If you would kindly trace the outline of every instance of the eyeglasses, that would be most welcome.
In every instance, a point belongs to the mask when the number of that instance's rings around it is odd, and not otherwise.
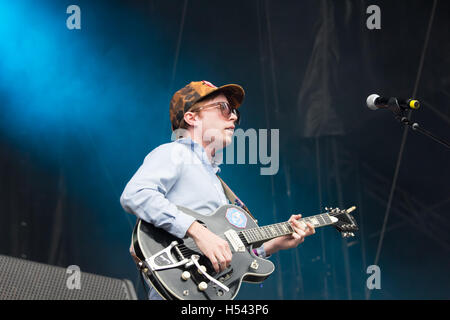
[[[238,118],[234,121],[238,126],[240,122],[240,115],[239,111],[235,108],[231,107],[231,105],[227,102],[217,102],[215,103],[209,104],[198,108],[196,111],[199,111],[204,109],[216,107],[220,108],[222,114],[226,119],[230,118],[232,112]]]

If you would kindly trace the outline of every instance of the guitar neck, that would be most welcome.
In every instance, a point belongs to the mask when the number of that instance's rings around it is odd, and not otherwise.
[[[259,243],[263,242],[279,237],[291,234],[295,231],[294,230],[291,225],[288,221],[260,227],[252,228],[244,230],[240,232],[247,242],[249,244]],[[324,213],[313,216],[307,217],[300,219],[300,221],[307,222],[311,224],[316,228],[330,225],[334,224],[331,217],[328,213]]]

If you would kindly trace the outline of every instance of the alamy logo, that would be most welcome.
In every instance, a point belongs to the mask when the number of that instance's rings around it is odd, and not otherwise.
[[[379,6],[375,5],[371,5],[367,7],[366,13],[371,15],[367,18],[366,23],[366,25],[369,30],[377,29],[381,29],[381,10]]]
[[[202,134],[200,132],[198,141],[202,140],[209,143],[206,149],[210,148],[216,150],[214,160],[218,164],[259,164],[265,165],[260,170],[260,175],[276,175],[279,169],[279,129],[270,129],[270,137],[267,129],[259,129],[258,131],[252,128],[245,131],[239,128],[233,134],[229,141],[230,143],[224,149],[223,142],[223,134],[221,130],[213,129],[208,130]],[[199,164],[207,159],[200,160],[195,156],[187,157],[184,146],[180,146],[172,150],[171,160],[175,163],[194,164]],[[171,140],[174,141],[178,138],[189,136],[186,129],[177,129],[172,134]]]
[[[379,266],[375,265],[371,265],[367,267],[367,271],[366,272],[367,274],[371,274],[367,280],[366,285],[369,290],[377,289],[381,289],[381,274]]]
[[[66,12],[68,14],[72,14],[67,18],[66,22],[66,25],[69,30],[77,29],[81,29],[81,11],[79,6],[75,5],[70,5],[69,7],[68,5]]]
[[[71,290],[75,289],[80,290],[81,288],[81,272],[79,266],[75,265],[71,265],[67,267],[66,272],[70,276],[67,278],[66,285],[69,290]]]

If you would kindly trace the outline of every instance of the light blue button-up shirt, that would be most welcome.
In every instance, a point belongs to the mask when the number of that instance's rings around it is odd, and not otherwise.
[[[163,144],[149,153],[141,166],[128,183],[123,191],[120,201],[125,211],[136,215],[141,219],[163,229],[178,238],[183,238],[187,230],[195,219],[177,209],[176,205],[186,207],[204,215],[212,214],[219,207],[229,203],[226,197],[221,183],[216,175],[221,170],[215,162],[210,162],[203,147],[188,138],[182,138],[170,143]]]
[[[164,144],[156,148],[147,155],[143,163],[125,187],[120,199],[121,204],[125,211],[132,214],[145,221],[163,229],[178,238],[183,238],[191,224],[195,221],[193,217],[177,209],[176,204],[193,210],[200,214],[209,215],[221,206],[230,203],[226,197],[220,181],[216,175],[220,170],[218,163],[209,160],[203,147],[189,138],[183,138],[172,142]],[[257,249],[260,256],[266,256],[263,247]],[[150,293],[150,298],[158,298],[153,289]]]

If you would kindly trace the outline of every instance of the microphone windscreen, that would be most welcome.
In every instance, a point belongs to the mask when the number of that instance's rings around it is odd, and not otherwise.
[[[369,109],[373,110],[377,110],[378,109],[375,103],[375,100],[380,96],[376,94],[372,94],[368,96],[366,100],[366,103]]]

